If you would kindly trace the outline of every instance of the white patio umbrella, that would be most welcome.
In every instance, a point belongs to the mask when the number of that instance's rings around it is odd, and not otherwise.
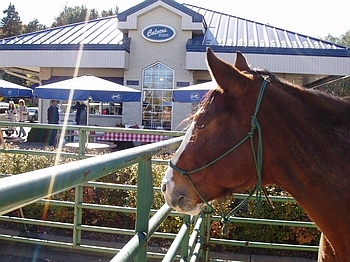
[[[82,101],[90,98],[94,101],[107,102],[132,102],[139,101],[141,97],[141,92],[137,90],[128,87],[109,81],[90,75],[86,75],[84,76],[78,77],[53,83],[40,86],[35,89],[35,93],[39,98],[46,99],[68,100],[69,99]],[[72,90],[73,92],[72,97],[70,97]]]
[[[86,75],[40,86],[35,89],[34,94],[43,99],[67,100],[76,101],[89,101],[89,100],[101,102],[136,102],[141,100],[141,93],[140,91],[109,81],[90,75]],[[87,103],[88,108],[87,113],[89,110],[89,103]],[[89,123],[87,119],[87,126]],[[86,115],[89,116],[89,113]]]

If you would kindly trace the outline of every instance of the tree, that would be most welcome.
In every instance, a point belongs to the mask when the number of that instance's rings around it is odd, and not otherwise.
[[[19,77],[8,74],[1,70],[2,79],[7,81],[13,83],[23,86],[28,86],[28,81],[24,79],[20,78]]]
[[[106,17],[116,15],[119,13],[119,8],[120,7],[116,6],[113,12],[112,7],[111,9],[107,11],[103,10],[101,13],[102,18],[103,17]]]
[[[77,6],[73,7],[69,7],[65,6],[63,12],[62,10],[59,16],[55,18],[55,22],[53,23],[51,27],[55,27],[85,21],[87,17],[87,20],[97,19],[98,17],[98,11],[94,8],[90,10],[85,6],[82,5],[81,7]]]
[[[101,13],[101,15],[102,17],[106,17],[114,15],[113,11],[112,10],[112,9],[108,10],[109,11],[103,10]]]
[[[5,17],[1,19],[0,25],[2,30],[1,34],[1,38],[4,38],[19,35],[22,33],[22,23],[18,14],[15,9],[15,6],[10,3],[7,9],[3,10],[3,13],[7,15]]]
[[[28,25],[24,25],[23,27],[24,27],[23,33],[29,33],[41,30],[47,29],[48,27],[42,24],[41,25],[37,19],[34,19],[34,20],[28,23]]]
[[[349,96],[350,94],[350,76],[348,75],[321,85],[314,89],[322,90],[337,96]],[[330,34],[323,40],[325,40],[336,43],[341,45],[350,47],[350,30],[348,30],[345,34],[340,36],[341,37],[335,37]]]
[[[332,36],[331,34],[327,34],[329,35],[325,37],[324,40],[338,44],[346,46],[350,46],[350,30],[349,30],[343,35],[342,35],[339,37]]]
[[[349,30],[343,35],[341,35],[340,44],[342,44],[342,45],[350,47],[350,30]]]

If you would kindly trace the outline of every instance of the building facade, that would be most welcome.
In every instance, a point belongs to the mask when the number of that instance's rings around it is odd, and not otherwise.
[[[119,104],[102,105],[92,113],[96,114],[108,109],[109,113],[102,122],[100,115],[92,118],[92,124],[114,126],[118,124],[139,124],[152,129],[179,130],[184,129],[183,120],[192,113],[193,103],[175,103],[172,99],[172,90],[183,87],[212,80],[205,63],[205,49],[209,45],[218,56],[229,62],[234,62],[236,51],[240,50],[254,67],[264,68],[289,81],[309,87],[316,81],[330,77],[349,75],[350,69],[350,52],[349,48],[256,22],[202,8],[184,4],[171,0],[147,0],[115,16],[84,22],[4,39],[0,43],[0,68],[11,74],[24,77],[28,74],[36,75],[39,84],[43,85],[81,75],[90,74],[142,91],[142,101]],[[48,102],[42,100],[38,106],[45,108]],[[41,120],[47,119],[42,115]]]

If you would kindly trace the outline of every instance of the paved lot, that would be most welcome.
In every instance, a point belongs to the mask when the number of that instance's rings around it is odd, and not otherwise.
[[[106,262],[111,260],[114,255],[109,254],[74,251],[70,249],[66,249],[25,244],[17,243],[10,241],[0,241],[0,261],[3,262]],[[231,253],[213,253],[213,257],[220,258],[214,261],[248,262],[315,262],[316,260],[292,257],[272,257],[270,256],[246,255]],[[146,262],[155,262],[161,260],[150,259]]]
[[[84,262],[105,262],[110,261],[113,255],[107,255],[99,253],[80,252],[69,250],[33,245],[18,243],[7,241],[0,241],[0,261],[5,262]]]

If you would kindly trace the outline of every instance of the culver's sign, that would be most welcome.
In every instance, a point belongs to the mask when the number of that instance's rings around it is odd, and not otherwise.
[[[122,99],[122,95],[119,93],[115,93],[111,95],[111,99],[114,101],[120,101]]]
[[[165,42],[170,40],[174,38],[176,34],[175,30],[171,27],[166,25],[158,24],[154,24],[156,25],[152,25],[145,27],[142,31],[142,36],[147,40],[153,42]]]
[[[201,98],[200,94],[198,93],[191,93],[190,98],[192,101],[199,101]]]

